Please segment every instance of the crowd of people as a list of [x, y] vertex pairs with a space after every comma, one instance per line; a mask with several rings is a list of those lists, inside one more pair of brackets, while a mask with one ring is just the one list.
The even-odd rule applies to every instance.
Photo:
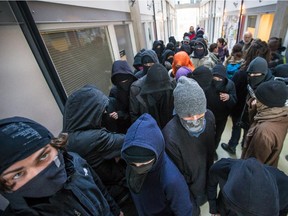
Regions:
[[[204, 33], [204, 29], [191, 26], [181, 42], [177, 42], [173, 36], [169, 37], [169, 42], [165, 46], [162, 40], [155, 40], [152, 49], [142, 49], [134, 57], [134, 71], [126, 61], [116, 60], [112, 66], [111, 80], [113, 86], [108, 97], [94, 85], [87, 85], [73, 92], [66, 101], [63, 119], [63, 130], [58, 137], [54, 137], [48, 129], [33, 120], [22, 117], [13, 117], [0, 120], [0, 147], [2, 154], [0, 158], [0, 215], [57, 215], [174, 216], [199, 216], [201, 212], [200, 207], [208, 202], [211, 216], [285, 216], [288, 212], [288, 176], [277, 168], [280, 155], [288, 128], [288, 65], [281, 53], [284, 49], [280, 38], [273, 37], [267, 42], [254, 38], [250, 32], [246, 32], [242, 41], [234, 45], [230, 55], [225, 38], [218, 38], [216, 43], [210, 43]], [[241, 159], [219, 158], [216, 151], [219, 145], [231, 155], [236, 155], [236, 147], [240, 142], [242, 149]], [[221, 138], [229, 116], [232, 121], [232, 133], [228, 143], [221, 143]]]

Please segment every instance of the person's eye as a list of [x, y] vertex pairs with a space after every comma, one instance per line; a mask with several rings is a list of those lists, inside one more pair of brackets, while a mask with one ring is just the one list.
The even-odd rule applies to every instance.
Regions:
[[42, 155], [41, 156], [39, 159], [39, 161], [43, 161], [47, 159], [49, 155], [49, 153], [45, 153]]
[[13, 174], [12, 180], [17, 180], [23, 176], [24, 174], [24, 172], [22, 171], [20, 172], [19, 172], [14, 175]]

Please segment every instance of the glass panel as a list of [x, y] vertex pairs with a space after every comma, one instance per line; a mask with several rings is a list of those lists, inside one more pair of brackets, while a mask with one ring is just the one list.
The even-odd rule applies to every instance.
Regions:
[[107, 35], [107, 31], [105, 27], [94, 27], [96, 28], [82, 29], [71, 29], [63, 31], [47, 32], [41, 32], [41, 34], [47, 47], [49, 53], [65, 89], [67, 94], [70, 95], [75, 90], [80, 88], [86, 84], [94, 84], [107, 95], [111, 86], [110, 78], [111, 76], [112, 58], [110, 50], [110, 46]]
[[274, 18], [274, 14], [263, 14], [260, 19], [260, 22], [258, 32], [257, 38], [260, 38], [261, 40], [268, 41], [270, 34], [273, 23]]
[[247, 23], [247, 27], [246, 31], [247, 31], [251, 32], [254, 37], [256, 24], [257, 18], [257, 16], [255, 15], [251, 16], [248, 16]]
[[115, 26], [115, 31], [117, 39], [117, 41], [121, 58], [127, 60], [128, 63], [131, 67], [132, 69], [134, 59], [133, 52], [130, 35], [129, 27], [126, 23], [126, 25], [119, 25]]

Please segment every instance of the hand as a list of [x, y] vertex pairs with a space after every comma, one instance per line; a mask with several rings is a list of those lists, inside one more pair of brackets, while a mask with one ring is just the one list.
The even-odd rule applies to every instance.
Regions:
[[117, 164], [120, 160], [122, 158], [120, 157], [115, 157], [114, 159]]
[[220, 100], [224, 102], [229, 100], [230, 98], [229, 94], [225, 93], [221, 93], [220, 91]]
[[119, 216], [124, 216], [124, 214], [121, 210]]
[[109, 114], [110, 117], [116, 120], [118, 119], [118, 115], [117, 112], [113, 112]]
[[251, 102], [251, 106], [256, 106], [256, 104], [257, 100], [255, 99]]

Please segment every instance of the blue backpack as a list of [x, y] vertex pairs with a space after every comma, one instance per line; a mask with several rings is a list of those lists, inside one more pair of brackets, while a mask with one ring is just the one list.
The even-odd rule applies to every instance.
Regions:
[[241, 62], [235, 64], [229, 63], [227, 64], [226, 69], [226, 74], [228, 79], [232, 79], [232, 78], [237, 71], [239, 71], [241, 64]]

